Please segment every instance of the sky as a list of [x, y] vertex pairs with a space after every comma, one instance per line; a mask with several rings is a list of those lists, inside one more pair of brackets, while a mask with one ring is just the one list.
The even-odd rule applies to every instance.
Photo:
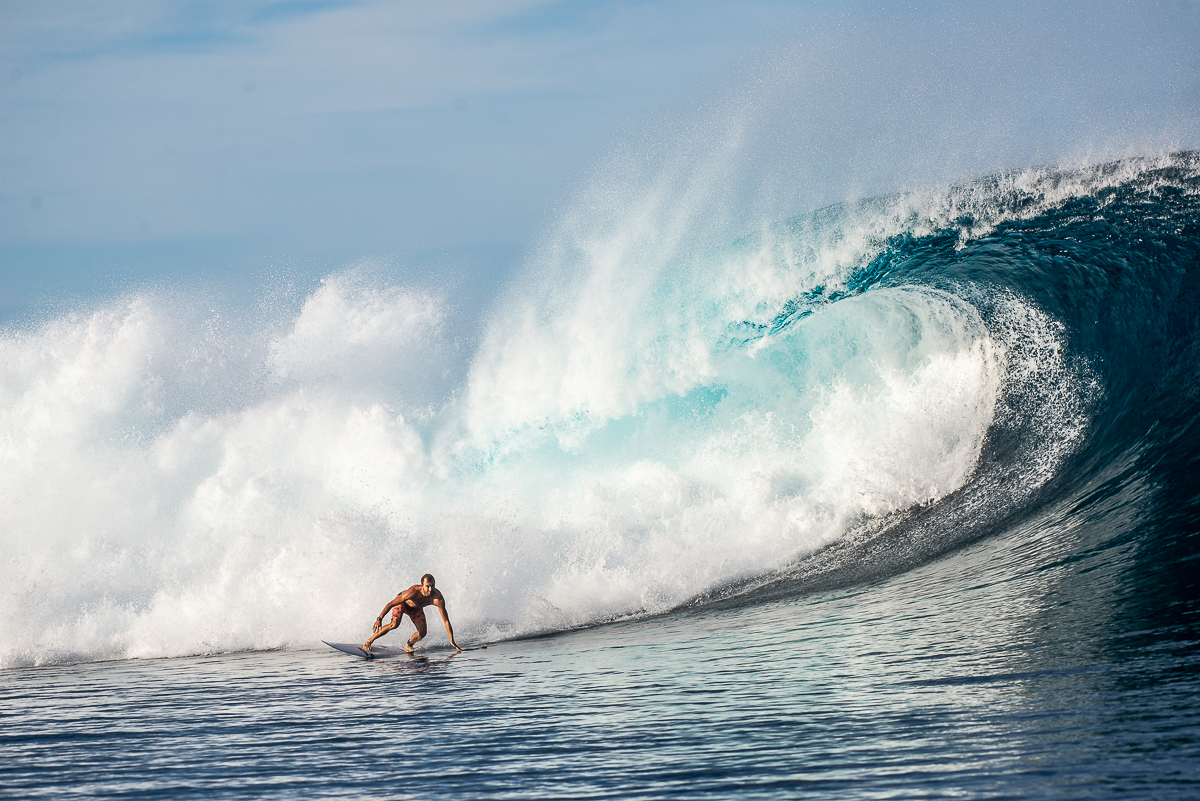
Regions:
[[717, 169], [727, 204], [743, 212], [722, 217], [731, 236], [765, 215], [784, 218], [847, 199], [968, 178], [997, 169], [1140, 154], [1200, 145], [1200, 0], [1057, 2], [718, 2], [714, 0], [349, 2], [243, 0], [202, 2], [0, 0], [0, 322], [22, 321], [65, 300], [106, 296], [146, 284], [208, 283], [251, 296], [282, 274], [305, 282], [361, 262], [414, 286], [441, 286], [468, 305], [481, 307], [521, 266], [568, 210], [595, 201], [597, 187], [668, 169], [684, 176]]

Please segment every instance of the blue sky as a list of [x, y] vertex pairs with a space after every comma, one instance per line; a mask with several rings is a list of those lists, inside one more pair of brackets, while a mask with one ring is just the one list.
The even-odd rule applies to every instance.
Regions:
[[933, 3], [791, 2], [538, 2], [42, 2], [0, 2], [0, 321], [62, 299], [102, 295], [147, 282], [212, 282], [250, 293], [280, 271], [307, 279], [370, 258], [403, 282], [449, 285], [480, 304], [506, 279], [575, 197], [623, 160], [647, 168], [683, 149], [700, 161], [736, 127], [739, 155], [728, 178], [730, 196], [752, 206], [769, 195], [769, 214], [788, 216], [848, 197], [961, 178], [996, 168], [1198, 145], [1200, 129], [1200, 2]]

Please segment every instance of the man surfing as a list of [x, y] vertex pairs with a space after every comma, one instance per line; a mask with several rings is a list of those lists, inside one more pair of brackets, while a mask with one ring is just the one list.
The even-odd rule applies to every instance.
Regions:
[[[427, 633], [426, 619], [423, 610], [424, 606], [432, 605], [438, 608], [452, 645], [458, 653], [462, 651], [455, 641], [453, 631], [446, 609], [445, 599], [441, 592], [435, 588], [435, 578], [429, 573], [422, 575], [420, 584], [412, 586], [399, 594], [385, 606], [379, 617], [374, 621], [373, 634], [362, 646], [364, 651], [370, 652], [372, 643], [398, 626], [406, 613], [416, 628], [416, 632], [408, 640], [404, 648], [405, 652], [412, 653], [414, 644], [425, 637]], [[382, 624], [383, 619], [390, 609], [392, 611], [391, 620], [386, 626]]]

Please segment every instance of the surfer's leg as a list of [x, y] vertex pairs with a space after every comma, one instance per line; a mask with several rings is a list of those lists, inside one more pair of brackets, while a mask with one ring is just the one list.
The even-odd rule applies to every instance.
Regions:
[[400, 604], [393, 607], [391, 618], [389, 623], [381, 628], [364, 644], [363, 649], [369, 652], [371, 643], [385, 634], [398, 627], [402, 621], [406, 610], [404, 605]]
[[417, 630], [409, 639], [405, 647], [405, 651], [412, 652], [414, 644], [426, 636], [427, 632], [426, 622], [423, 615], [413, 620]]
[[396, 628], [398, 624], [398, 621], [394, 620], [383, 626], [368, 639], [363, 645], [363, 649], [368, 651], [371, 650], [371, 644], [377, 639]]

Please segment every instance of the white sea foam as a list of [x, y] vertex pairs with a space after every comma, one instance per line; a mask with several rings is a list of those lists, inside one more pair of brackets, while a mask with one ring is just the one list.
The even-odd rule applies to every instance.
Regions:
[[[664, 608], [717, 584], [765, 569], [838, 536], [848, 520], [938, 498], [969, 476], [998, 393], [996, 349], [969, 307], [943, 293], [896, 289], [832, 305], [761, 348], [711, 356], [721, 389], [702, 373], [682, 396], [674, 383], [622, 414], [593, 415], [588, 432], [508, 447], [503, 457], [470, 448], [440, 448], [477, 409], [450, 407], [445, 425], [429, 436], [413, 426], [401, 393], [374, 400], [376, 355], [322, 337], [315, 355], [301, 347], [307, 316], [327, 302], [328, 283], [303, 307], [292, 330], [261, 351], [261, 363], [243, 379], [267, 385], [244, 406], [227, 397], [224, 412], [165, 414], [181, 380], [179, 353], [194, 350], [186, 331], [153, 297], [142, 297], [4, 338], [4, 548], [3, 637], [5, 665], [73, 658], [168, 655], [359, 637], [383, 601], [426, 569], [440, 576], [460, 631], [472, 637], [577, 625], [609, 615]], [[352, 338], [367, 315], [397, 357], [416, 363], [436, 334], [433, 300], [385, 287], [359, 296], [346, 316]], [[551, 429], [574, 430], [576, 412], [569, 406], [559, 417], [536, 416]], [[613, 375], [602, 371], [601, 396], [630, 390], [605, 386]], [[182, 369], [210, 369], [209, 361], [193, 361]], [[522, 392], [523, 376], [513, 375], [513, 393]]]

